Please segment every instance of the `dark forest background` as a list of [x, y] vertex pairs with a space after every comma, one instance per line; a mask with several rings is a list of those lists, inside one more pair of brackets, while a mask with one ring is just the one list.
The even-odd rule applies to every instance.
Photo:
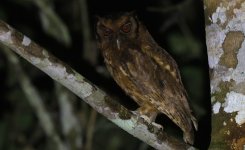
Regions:
[[[80, 73], [93, 83], [97, 85], [128, 108], [134, 110], [138, 106], [129, 99], [115, 83], [109, 75], [103, 63], [103, 60], [96, 46], [94, 30], [95, 16], [118, 12], [131, 11], [136, 11], [140, 19], [146, 26], [157, 42], [171, 54], [177, 62], [181, 71], [182, 79], [187, 90], [190, 98], [189, 100], [199, 122], [199, 130], [196, 134], [196, 139], [195, 146], [201, 149], [207, 149], [210, 139], [210, 119], [209, 75], [205, 42], [205, 35], [203, 6], [202, 1], [198, 0], [121, 0], [118, 1], [108, 0], [2, 0], [0, 2], [0, 18], [29, 37]], [[43, 73], [18, 56], [20, 62], [20, 66], [34, 88], [40, 96], [46, 112], [51, 118], [54, 124], [55, 131], [62, 143], [72, 150], [80, 149], [91, 150], [146, 150], [153, 149], [130, 135], [94, 111], [83, 101], [64, 89]], [[11, 64], [3, 50], [7, 48], [0, 44], [0, 149], [5, 150], [53, 150], [57, 149], [57, 143], [45, 133], [35, 110], [30, 103], [30, 99], [25, 92], [25, 88], [21, 84], [20, 74], [16, 71], [16, 67]], [[157, 122], [161, 123], [168, 132], [182, 138], [182, 132], [169, 120], [163, 114], [157, 118]], [[65, 133], [65, 125], [69, 126], [69, 123], [74, 126], [73, 132]], [[66, 95], [63, 103], [61, 95]], [[66, 110], [64, 106], [71, 106]], [[65, 116], [66, 112], [70, 115]]]

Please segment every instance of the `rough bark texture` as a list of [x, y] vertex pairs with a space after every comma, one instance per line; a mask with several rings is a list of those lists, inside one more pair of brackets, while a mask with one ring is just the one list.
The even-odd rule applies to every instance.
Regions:
[[241, 150], [245, 148], [245, 76], [245, 35], [244, 37], [245, 29], [245, 4], [244, 0], [234, 0], [230, 1], [226, 0], [205, 0], [204, 5], [206, 28], [206, 41], [208, 53], [211, 83], [211, 100], [213, 108], [212, 121], [212, 137], [210, 149], [230, 149]]
[[164, 150], [167, 149], [194, 149], [194, 148], [179, 140], [173, 137], [168, 135], [158, 127], [153, 125], [154, 124], [149, 124], [115, 101], [111, 99], [102, 91], [97, 87], [88, 81], [74, 70], [58, 59], [49, 53], [30, 39], [19, 32], [12, 28], [7, 24], [0, 20], [0, 42], [7, 46], [31, 63], [47, 74], [52, 78], [66, 87], [82, 99], [97, 111], [102, 114], [107, 118], [126, 131], [136, 137], [150, 145], [155, 148]]

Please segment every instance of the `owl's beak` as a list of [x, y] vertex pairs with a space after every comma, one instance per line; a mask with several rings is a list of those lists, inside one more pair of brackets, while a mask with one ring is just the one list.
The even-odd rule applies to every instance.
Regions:
[[118, 38], [116, 41], [118, 50], [120, 50], [120, 42]]

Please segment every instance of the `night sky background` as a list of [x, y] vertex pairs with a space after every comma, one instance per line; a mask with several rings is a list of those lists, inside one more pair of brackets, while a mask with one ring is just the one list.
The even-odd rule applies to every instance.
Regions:
[[[135, 11], [140, 19], [146, 26], [156, 41], [160, 45], [170, 53], [179, 65], [183, 81], [190, 98], [189, 101], [199, 122], [199, 129], [196, 133], [196, 138], [195, 147], [202, 149], [207, 149], [210, 141], [211, 123], [211, 116], [209, 88], [209, 74], [207, 56], [205, 41], [205, 31], [203, 5], [201, 0], [120, 0], [116, 1], [110, 0], [88, 0], [86, 5], [81, 2], [84, 0], [40, 0], [40, 3], [33, 0], [0, 0], [0, 18], [39, 44], [60, 59], [66, 63], [128, 108], [132, 110], [136, 109], [137, 105], [129, 98], [124, 93], [116, 84], [108, 74], [99, 51], [96, 47], [95, 36], [95, 21], [96, 15], [102, 15], [128, 11]], [[9, 150], [44, 150], [48, 150], [55, 149], [51, 140], [45, 134], [33, 108], [29, 103], [18, 80], [18, 73], [15, 72], [2, 50], [7, 48], [0, 44], [0, 149]], [[82, 149], [93, 150], [142, 150], [153, 149], [127, 133], [106, 119], [102, 115], [97, 114], [93, 123], [93, 132], [92, 137], [89, 141], [86, 133], [90, 130], [91, 124], [88, 123], [92, 113], [91, 108], [84, 102], [70, 93], [72, 98], [68, 101], [71, 103], [75, 117], [79, 120], [79, 126], [81, 127]], [[20, 64], [25, 73], [41, 96], [45, 107], [55, 123], [55, 128], [63, 141], [69, 143], [66, 136], [62, 134], [61, 130], [60, 119], [61, 111], [57, 96], [53, 93], [57, 92], [56, 85], [53, 80], [30, 64], [19, 56], [16, 56], [20, 59]], [[164, 115], [157, 116], [157, 122], [163, 125], [167, 132], [182, 139], [182, 131], [177, 127]], [[84, 22], [84, 10], [88, 15]], [[88, 140], [92, 146], [88, 148], [84, 145], [88, 144]], [[50, 10], [54, 13], [50, 16]]]

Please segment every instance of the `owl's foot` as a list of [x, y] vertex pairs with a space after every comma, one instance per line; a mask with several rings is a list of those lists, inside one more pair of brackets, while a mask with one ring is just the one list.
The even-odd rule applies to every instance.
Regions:
[[141, 118], [144, 120], [144, 118], [142, 118], [140, 112], [136, 110], [137, 111], [131, 111], [133, 115], [134, 114], [135, 115], [138, 121], [138, 123]]
[[[145, 115], [141, 115], [140, 117], [141, 117], [143, 120], [149, 124], [153, 125], [154, 126], [159, 129], [158, 129], [163, 130], [163, 126], [155, 122], [153, 122], [151, 117], [149, 117]], [[154, 118], [156, 118], [154, 117]], [[155, 120], [155, 119], [154, 120]]]
[[144, 115], [140, 115], [140, 116], [143, 120], [149, 124], [152, 123], [153, 119], [152, 121], [152, 118], [147, 117], [149, 116]]
[[163, 126], [157, 123], [153, 122], [152, 121], [152, 125], [156, 127], [161, 130], [163, 130]]
[[149, 124], [150, 123], [154, 122], [156, 117], [157, 113], [151, 113], [151, 115], [147, 114], [149, 115], [142, 114], [142, 112], [138, 110], [134, 111], [130, 111], [135, 115], [136, 115], [138, 119], [141, 118], [146, 122]]
[[131, 111], [133, 115], [134, 113], [135, 117], [136, 115], [138, 119], [141, 115], [140, 114], [137, 110], [135, 111]]
[[140, 113], [140, 111], [136, 110], [137, 111], [132, 111], [133, 114], [137, 116], [138, 120], [141, 118], [142, 119], [149, 124], [150, 123], [153, 121], [153, 118], [149, 118], [149, 117]]
[[154, 122], [158, 113], [159, 112], [155, 110], [154, 107], [152, 107], [148, 105], [144, 105], [142, 106], [135, 111], [132, 111], [132, 113], [136, 115], [138, 119], [139, 121], [139, 119], [143, 119], [144, 122], [157, 128], [161, 130], [163, 130], [163, 126]]

